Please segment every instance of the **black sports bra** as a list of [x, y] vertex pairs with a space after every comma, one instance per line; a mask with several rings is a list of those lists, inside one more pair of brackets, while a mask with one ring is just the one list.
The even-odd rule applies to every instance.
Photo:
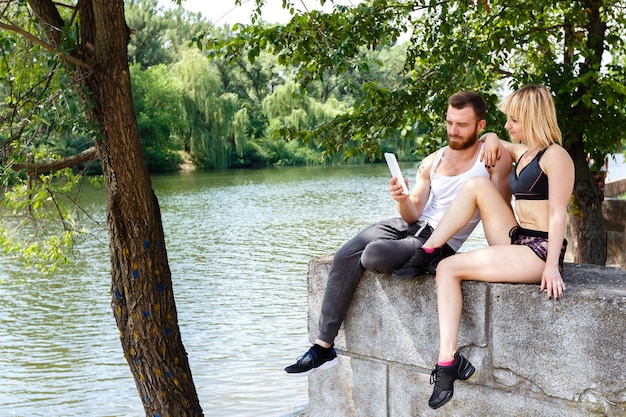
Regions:
[[519, 176], [517, 172], [517, 166], [523, 156], [516, 163], [508, 178], [508, 183], [512, 193], [516, 199], [523, 200], [548, 200], [548, 178], [539, 165], [539, 161], [547, 148], [538, 152], [534, 159], [520, 171]]

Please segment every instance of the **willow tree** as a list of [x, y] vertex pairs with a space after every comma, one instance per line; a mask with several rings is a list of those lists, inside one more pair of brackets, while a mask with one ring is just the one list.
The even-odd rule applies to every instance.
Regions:
[[186, 149], [197, 164], [203, 167], [218, 168], [228, 168], [233, 155], [241, 154], [245, 144], [246, 112], [240, 105], [238, 96], [225, 90], [219, 74], [217, 68], [195, 51], [191, 50], [183, 55], [183, 59], [174, 66], [174, 71], [181, 84], [183, 92], [182, 98], [186, 129], [182, 134], [186, 142]]
[[[363, 84], [363, 93], [351, 111], [312, 131], [300, 132], [300, 136], [315, 138], [328, 149], [347, 149], [351, 152], [380, 153], [380, 142], [386, 138], [406, 135], [422, 126], [429, 126], [430, 137], [417, 143], [423, 148], [442, 141], [444, 136], [439, 122], [446, 108], [446, 96], [461, 89], [474, 89], [482, 91], [490, 104], [489, 127], [505, 136], [502, 127], [504, 121], [495, 107], [503, 89], [511, 90], [527, 83], [541, 83], [549, 87], [554, 95], [566, 148], [575, 162], [576, 176], [570, 219], [573, 234], [572, 251], [576, 261], [604, 265], [606, 253], [606, 240], [601, 211], [603, 193], [596, 185], [595, 172], [608, 153], [616, 151], [623, 136], [621, 129], [625, 124], [626, 73], [622, 65], [609, 62], [610, 57], [624, 56], [625, 12], [626, 2], [610, 0], [523, 0], [512, 3], [505, 0], [366, 0], [353, 7], [336, 6], [332, 13], [296, 12], [297, 2], [287, 0], [282, 3], [295, 14], [287, 24], [268, 27], [258, 25], [240, 26], [234, 38], [226, 40], [209, 39], [206, 45], [213, 55], [218, 54], [234, 60], [246, 55], [251, 58], [266, 50], [276, 54], [279, 63], [296, 67], [299, 79], [304, 83], [346, 70], [368, 71], [364, 51], [395, 44], [402, 34], [410, 33], [404, 69], [404, 81], [392, 89], [376, 83]], [[257, 0], [256, 17], [261, 13], [262, 0]]]
[[[147, 416], [203, 416], [192, 377], [186, 351], [182, 343], [158, 201], [153, 191], [143, 155], [132, 99], [127, 52], [130, 31], [125, 21], [123, 0], [85, 0], [64, 4], [51, 0], [8, 1], [0, 3], [0, 29], [29, 40], [36, 49], [46, 52], [51, 71], [65, 71], [74, 82], [73, 86], [83, 97], [88, 116], [95, 126], [94, 149], [102, 167], [107, 200], [106, 221], [108, 226], [112, 284], [111, 288], [113, 312], [119, 329], [122, 348], [135, 381]], [[37, 161], [21, 160], [6, 161], [7, 156], [26, 159], [26, 153], [13, 152], [23, 137], [18, 134], [25, 129], [12, 129], [3, 144], [3, 169], [37, 169]], [[16, 175], [7, 184], [11, 188], [18, 186], [23, 177]], [[24, 127], [47, 121], [32, 118], [24, 121]], [[53, 164], [44, 169], [53, 169]]]
[[[269, 132], [283, 131], [291, 128], [301, 130], [308, 129], [327, 122], [332, 119], [346, 109], [347, 105], [338, 101], [334, 97], [329, 99], [324, 103], [319, 102], [303, 91], [300, 91], [297, 85], [292, 82], [288, 82], [283, 85], [278, 86], [272, 93], [265, 97], [262, 103], [262, 108], [264, 113], [270, 121], [268, 129]], [[308, 143], [309, 146], [317, 149], [316, 143]]]

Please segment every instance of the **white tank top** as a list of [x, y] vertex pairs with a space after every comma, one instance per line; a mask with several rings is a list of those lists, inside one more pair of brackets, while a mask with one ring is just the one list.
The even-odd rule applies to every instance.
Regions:
[[[432, 228], [436, 228], [447, 208], [466, 181], [471, 178], [477, 176], [490, 177], [489, 171], [487, 171], [479, 157], [480, 151], [478, 152], [475, 162], [471, 168], [465, 172], [455, 176], [446, 176], [438, 174], [435, 171], [447, 147], [439, 150], [436, 155], [430, 173], [430, 195], [422, 214], [419, 220], [426, 221]], [[480, 215], [477, 209], [469, 223], [452, 237], [448, 242], [449, 246], [457, 252], [472, 232], [480, 220]]]

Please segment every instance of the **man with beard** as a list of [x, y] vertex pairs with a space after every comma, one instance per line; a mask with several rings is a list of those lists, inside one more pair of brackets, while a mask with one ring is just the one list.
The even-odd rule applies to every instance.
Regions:
[[496, 159], [495, 153], [482, 155], [482, 144], [477, 137], [485, 126], [486, 105], [480, 95], [472, 91], [462, 91], [449, 97], [446, 118], [448, 145], [427, 156], [418, 167], [415, 185], [409, 195], [403, 193], [402, 186], [395, 177], [390, 180], [389, 193], [397, 203], [400, 217], [380, 221], [366, 228], [342, 246], [334, 255], [322, 304], [317, 339], [314, 345], [292, 365], [285, 368], [287, 375], [306, 375], [317, 369], [326, 369], [339, 362], [333, 345], [356, 287], [365, 269], [380, 273], [391, 273], [398, 278], [412, 278], [425, 272], [434, 273], [437, 263], [445, 257], [455, 254], [481, 219], [477, 210], [468, 224], [448, 241], [441, 249], [441, 256], [424, 268], [412, 267], [411, 258], [428, 238], [463, 184], [469, 179], [475, 176], [489, 177], [506, 201], [512, 200], [507, 181], [512, 165], [508, 152], [500, 152], [502, 158]]

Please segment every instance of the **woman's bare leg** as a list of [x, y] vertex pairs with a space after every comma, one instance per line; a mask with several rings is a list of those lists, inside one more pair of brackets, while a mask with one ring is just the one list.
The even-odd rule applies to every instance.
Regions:
[[[437, 283], [437, 295], [439, 323], [440, 343], [438, 362], [442, 363], [452, 361], [457, 347], [463, 301], [462, 295], [461, 282], [446, 266], [445, 259], [439, 263], [436, 275]], [[458, 254], [454, 256], [460, 256], [463, 254]]]
[[441, 261], [438, 266], [436, 275], [440, 338], [439, 362], [445, 362], [453, 360], [457, 347], [463, 300], [461, 286], [462, 281], [469, 280], [492, 282], [539, 283], [545, 263], [535, 255], [529, 247], [509, 244], [489, 247], [472, 251], [457, 254]]
[[440, 222], [424, 245], [425, 248], [437, 248], [443, 246], [449, 239], [469, 222], [477, 207], [480, 212], [484, 231], [489, 245], [510, 244], [509, 232], [511, 228], [517, 225], [510, 202], [506, 202], [491, 181], [483, 177], [474, 177], [466, 182], [446, 211]]

